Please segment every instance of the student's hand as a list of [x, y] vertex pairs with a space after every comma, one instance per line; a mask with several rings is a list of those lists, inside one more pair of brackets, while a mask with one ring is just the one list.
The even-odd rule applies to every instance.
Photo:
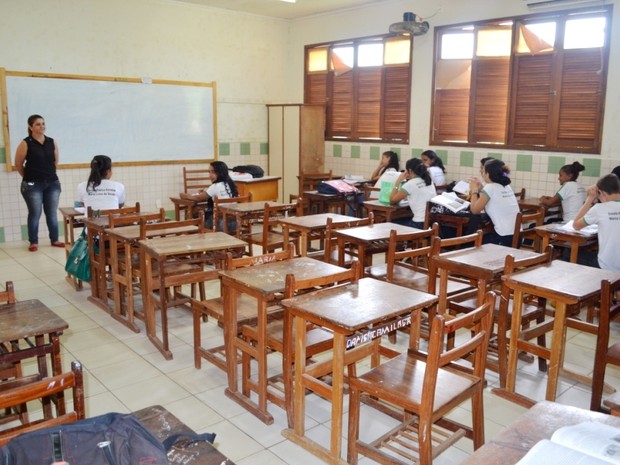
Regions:
[[480, 191], [481, 187], [482, 186], [480, 182], [476, 177], [472, 177], [469, 181], [469, 188], [470, 192], [476, 192]]

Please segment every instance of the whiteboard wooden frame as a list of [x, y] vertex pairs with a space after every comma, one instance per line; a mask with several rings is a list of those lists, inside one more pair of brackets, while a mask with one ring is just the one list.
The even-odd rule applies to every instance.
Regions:
[[[208, 163], [218, 158], [217, 125], [217, 98], [215, 82], [193, 82], [139, 78], [94, 76], [10, 71], [0, 68], [0, 97], [2, 101], [2, 114], [3, 134], [6, 152], [6, 163], [7, 171], [14, 171], [13, 161], [15, 148], [11, 142], [21, 141], [27, 134], [27, 118], [13, 118], [13, 111], [10, 107], [12, 78], [16, 78], [15, 83], [21, 78], [54, 79], [65, 80], [53, 83], [58, 86], [68, 80], [82, 81], [82, 86], [97, 83], [111, 89], [134, 93], [134, 89], [141, 92], [149, 87], [156, 92], [165, 89], [153, 86], [174, 86], [166, 88], [164, 93], [169, 94], [176, 91], [195, 94], [191, 96], [203, 96], [208, 103], [210, 94], [211, 103], [210, 108], [193, 107], [191, 111], [198, 111], [201, 122], [206, 122], [209, 130], [204, 137], [207, 146], [211, 146], [211, 153], [206, 150], [204, 154], [178, 157], [172, 152], [170, 158], [148, 159], [145, 153], [134, 160], [130, 157], [110, 154], [116, 166], [160, 165], [165, 164], [189, 164]], [[91, 153], [84, 154], [77, 162], [73, 155], [63, 164], [63, 132], [50, 131], [50, 136], [56, 139], [60, 149], [60, 163], [58, 168], [80, 168], [89, 167], [93, 155], [107, 152], [90, 148]], [[37, 113], [47, 118], [44, 108], [43, 110], [29, 112], [29, 114]], [[95, 117], [94, 125], [105, 124], [97, 121], [102, 118]], [[135, 132], [140, 130], [140, 126], [128, 128]], [[47, 119], [48, 127], [53, 126], [55, 122]], [[149, 134], [162, 133], [156, 129]], [[184, 111], [184, 103], [178, 107]], [[96, 130], [101, 126], [93, 126], [92, 130]], [[150, 110], [147, 103], [145, 114]], [[173, 121], [169, 124], [181, 124]], [[212, 129], [209, 119], [212, 118]], [[140, 88], [132, 85], [145, 86]], [[90, 136], [84, 134], [85, 139]]]

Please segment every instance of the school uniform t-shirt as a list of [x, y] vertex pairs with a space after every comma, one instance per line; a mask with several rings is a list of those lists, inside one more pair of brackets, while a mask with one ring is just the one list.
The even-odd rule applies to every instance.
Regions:
[[[385, 182], [394, 184], [398, 178], [400, 174], [400, 172], [393, 168], [387, 168], [384, 172], [376, 182], [374, 187], [381, 189], [382, 184]], [[378, 199], [380, 192], [378, 191], [371, 191], [369, 195], [369, 199]]]
[[87, 189], [87, 182], [80, 183], [77, 188], [77, 200], [83, 204], [85, 208], [90, 207], [94, 210], [118, 209], [125, 201], [126, 194], [124, 185], [119, 182], [107, 179], [103, 179], [101, 184], [93, 189], [92, 187]]
[[489, 183], [484, 186], [480, 193], [487, 196], [489, 200], [485, 206], [485, 211], [493, 223], [495, 231], [501, 236], [508, 236], [514, 234], [516, 215], [520, 211], [517, 199], [510, 185], [504, 186], [498, 183]]
[[428, 172], [430, 173], [432, 181], [435, 186], [445, 186], [446, 184], [446, 177], [444, 172], [440, 167], [436, 166], [432, 166], [428, 168]]
[[563, 216], [563, 220], [566, 221], [574, 220], [577, 214], [585, 201], [587, 194], [585, 188], [575, 181], [568, 181], [561, 186], [557, 192], [557, 194], [561, 200]]
[[598, 224], [598, 258], [599, 266], [604, 269], [620, 272], [620, 233], [620, 201], [609, 201], [593, 205], [583, 217], [584, 221], [589, 225], [594, 224]]
[[218, 182], [212, 184], [205, 189], [206, 193], [212, 198], [231, 198], [232, 194], [229, 189], [228, 185], [224, 182]]
[[427, 202], [432, 198], [437, 195], [434, 183], [427, 186], [423, 179], [418, 176], [407, 181], [400, 189], [406, 192], [409, 206], [413, 214], [413, 222], [425, 222], [426, 206]]

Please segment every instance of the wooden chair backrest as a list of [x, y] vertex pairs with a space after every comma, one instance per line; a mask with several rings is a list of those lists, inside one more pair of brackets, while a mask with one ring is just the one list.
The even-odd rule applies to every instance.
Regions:
[[[517, 260], [512, 254], [508, 255], [505, 260], [504, 275], [509, 275], [516, 271], [520, 271], [525, 269], [549, 264], [553, 259], [553, 246], [549, 244], [542, 254], [535, 256]], [[510, 298], [511, 292], [510, 288], [504, 284], [502, 284], [500, 307], [500, 313], [504, 313], [508, 311], [508, 302]]]
[[136, 202], [135, 206], [131, 207], [124, 207], [116, 209], [97, 210], [93, 210], [90, 206], [87, 209], [87, 217], [91, 218], [99, 216], [114, 215], [123, 215], [139, 213], [140, 211], [140, 203]]
[[367, 218], [357, 218], [351, 217], [351, 220], [346, 222], [334, 224], [332, 218], [328, 218], [326, 225], [324, 241], [324, 249], [323, 260], [329, 263], [337, 244], [337, 240], [333, 233], [334, 230], [342, 229], [346, 229], [363, 226], [368, 226], [374, 224], [374, 216], [373, 212], [370, 212]]
[[332, 170], [324, 173], [301, 173], [299, 177], [299, 195], [302, 195], [304, 191], [316, 190], [316, 186], [322, 181], [327, 180], [331, 180], [333, 177]]
[[[398, 234], [396, 230], [390, 231], [390, 237], [386, 254], [386, 261], [387, 267], [386, 280], [392, 282], [394, 278], [394, 270], [395, 266], [402, 266], [420, 271], [428, 271], [429, 261], [432, 249], [432, 244], [433, 238], [438, 236], [439, 227], [437, 223], [434, 223], [432, 228], [418, 232], [403, 234]], [[408, 243], [407, 248], [403, 249], [400, 247], [404, 243]], [[405, 260], [409, 260], [408, 264]]]
[[466, 225], [469, 221], [469, 218], [465, 216], [454, 215], [448, 214], [432, 213], [431, 209], [433, 202], [427, 200], [424, 226], [427, 230], [432, 224], [436, 222], [443, 226], [454, 227], [457, 238], [462, 236]]
[[289, 216], [297, 215], [301, 210], [301, 203], [299, 199], [294, 203], [290, 203], [279, 205], [270, 205], [267, 201], [265, 204], [262, 223], [263, 233], [263, 238], [266, 238], [269, 232], [273, 232], [274, 228], [279, 225], [279, 219]]
[[209, 173], [208, 168], [200, 169], [188, 169], [185, 167], [183, 167], [183, 188], [185, 193], [195, 193], [203, 191], [206, 188], [211, 185], [211, 181]]
[[223, 204], [232, 203], [246, 203], [252, 201], [252, 193], [248, 192], [245, 196], [240, 196], [228, 198], [213, 198], [214, 203], [213, 208], [213, 230], [216, 231], [218, 230], [219, 219], [221, 216], [219, 205]]
[[14, 290], [14, 286], [12, 281], [7, 281], [5, 284], [5, 289], [4, 291], [0, 291], [0, 304], [5, 303], [11, 304], [16, 302], [16, 299]]
[[294, 256], [294, 248], [288, 245], [281, 251], [255, 256], [246, 256], [237, 258], [233, 258], [232, 253], [227, 253], [224, 268], [226, 270], [230, 270], [238, 268], [259, 265], [272, 262], [292, 259]]
[[286, 298], [294, 297], [295, 294], [301, 291], [313, 290], [317, 288], [322, 288], [339, 284], [358, 281], [362, 267], [359, 261], [353, 261], [351, 267], [335, 274], [303, 280], [296, 279], [293, 273], [286, 276], [286, 284], [284, 296]]
[[27, 383], [23, 383], [0, 391], [0, 409], [2, 410], [19, 406], [28, 402], [50, 398], [71, 389], [73, 398], [73, 412], [56, 411], [56, 417], [39, 420], [34, 420], [0, 431], [0, 447], [20, 434], [83, 419], [85, 418], [85, 409], [82, 367], [79, 362], [73, 361], [71, 365], [71, 372], [65, 373], [52, 377], [39, 379]]
[[378, 187], [373, 187], [375, 186], [369, 184], [365, 184], [364, 187], [364, 200], [371, 200], [371, 194], [376, 191], [376, 198], [380, 197], [379, 196], [379, 193], [381, 189]]
[[[471, 363], [471, 369], [466, 369], [480, 384], [484, 381], [488, 343], [492, 327], [495, 296], [494, 292], [488, 292], [485, 297], [484, 303], [471, 312], [462, 314], [456, 318], [448, 320], [441, 314], [435, 315], [431, 322], [422, 396], [420, 404], [421, 408], [420, 416], [431, 413], [435, 402], [435, 393], [440, 391], [444, 395], [449, 395], [452, 386], [443, 385], [438, 377], [440, 368], [455, 366], [457, 361], [466, 357]], [[454, 335], [460, 330], [466, 330], [461, 332], [465, 337], [459, 340], [453, 348], [444, 351], [445, 342], [449, 335]]]
[[163, 222], [166, 220], [164, 208], [160, 208], [160, 210], [156, 212], [145, 214], [135, 213], [119, 215], [115, 214], [109, 215], [109, 228], [139, 224], [142, 222], [150, 223], [157, 222]]
[[451, 249], [471, 247], [480, 247], [482, 244], [483, 234], [482, 230], [479, 230], [474, 233], [463, 236], [443, 239], [437, 236], [438, 237], [433, 238], [432, 247], [433, 245], [432, 256], [437, 255], [447, 249]]
[[150, 222], [144, 218], [140, 218], [139, 222], [140, 226], [140, 240], [155, 237], [160, 237], [176, 235], [181, 235], [197, 233], [203, 233], [207, 231], [204, 221], [204, 212], [200, 210], [198, 217], [195, 218], [177, 221], [170, 221]]
[[528, 227], [533, 224], [536, 226], [541, 226], [544, 222], [545, 212], [543, 207], [539, 207], [535, 209], [530, 209], [526, 212], [518, 211], [515, 221], [515, 226], [513, 234], [512, 248], [519, 248], [521, 242]]
[[524, 200], [526, 197], [526, 190], [527, 189], [523, 188], [520, 190], [515, 190], [514, 193], [517, 200]]

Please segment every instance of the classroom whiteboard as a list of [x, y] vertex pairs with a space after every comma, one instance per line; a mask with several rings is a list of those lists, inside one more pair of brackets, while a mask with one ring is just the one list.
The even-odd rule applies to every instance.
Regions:
[[89, 164], [94, 155], [103, 154], [110, 156], [114, 163], [149, 164], [155, 163], [204, 161], [216, 158], [217, 148], [215, 83], [190, 83], [131, 78], [108, 78], [14, 73], [7, 71], [5, 75], [5, 93], [3, 99], [5, 122], [5, 143], [7, 147], [7, 160], [13, 160], [16, 147], [27, 134], [27, 118], [33, 114], [40, 114], [46, 121], [46, 135], [55, 139], [60, 151], [60, 166]]

